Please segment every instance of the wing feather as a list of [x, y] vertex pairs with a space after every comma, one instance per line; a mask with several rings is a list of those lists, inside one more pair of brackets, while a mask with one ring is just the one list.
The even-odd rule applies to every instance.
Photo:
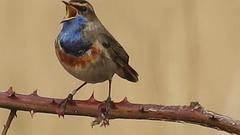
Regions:
[[110, 33], [107, 32], [99, 34], [103, 37], [100, 38], [103, 39], [102, 43], [105, 48], [109, 51], [110, 56], [112, 59], [112, 60], [116, 62], [119, 67], [117, 71], [116, 72], [119, 76], [123, 78], [133, 82], [137, 82], [138, 80], [138, 73], [128, 64], [129, 60], [129, 56], [125, 50], [124, 49]]

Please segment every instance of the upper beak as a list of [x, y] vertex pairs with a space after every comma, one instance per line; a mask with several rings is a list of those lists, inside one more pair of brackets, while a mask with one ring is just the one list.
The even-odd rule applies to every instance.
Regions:
[[64, 1], [62, 1], [66, 6], [66, 14], [62, 22], [61, 20], [61, 23], [63, 23], [63, 22], [71, 20], [77, 17], [78, 13], [78, 10], [69, 3]]

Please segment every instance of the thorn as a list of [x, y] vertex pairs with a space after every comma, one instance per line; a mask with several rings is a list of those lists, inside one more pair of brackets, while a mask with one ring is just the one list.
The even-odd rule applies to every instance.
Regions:
[[[14, 115], [17, 119], [17, 112], [16, 114], [17, 110], [15, 110]], [[11, 111], [13, 111], [12, 109]]]
[[58, 103], [53, 99], [52, 100], [50, 104], [55, 105]]
[[202, 108], [200, 104], [199, 105], [198, 101], [194, 101], [196, 102], [191, 102], [190, 105], [191, 109], [192, 107], [191, 111], [192, 111]]
[[192, 107], [191, 111], [197, 110], [198, 109], [202, 109], [202, 106], [198, 103], [200, 102], [195, 101], [197, 102], [191, 102], [190, 105], [191, 109]]
[[59, 118], [62, 117], [64, 118], [64, 111], [63, 110], [59, 110], [59, 109], [55, 112], [57, 113]]
[[94, 98], [94, 92], [93, 90], [91, 97], [89, 98]]
[[197, 101], [193, 102], [190, 102], [190, 106], [193, 107], [200, 106], [199, 102]]
[[8, 98], [16, 98], [16, 96], [15, 92], [11, 92], [13, 93], [9, 93]]
[[121, 102], [118, 103], [120, 104], [131, 104], [128, 100], [126, 96]]
[[11, 87], [5, 92], [8, 93], [13, 93], [13, 88]]
[[128, 99], [127, 98], [126, 96], [123, 100], [124, 102], [128, 102], [129, 103]]
[[14, 92], [12, 87], [11, 87], [5, 92], [7, 93], [9, 98], [16, 98], [16, 96], [15, 92]]
[[14, 93], [13, 89], [12, 88], [11, 86], [5, 93], [9, 94], [9, 95]]
[[94, 96], [94, 90], [92, 94], [90, 97], [87, 101], [90, 102], [96, 102], [96, 100]]
[[37, 91], [39, 90], [37, 90], [33, 91], [30, 95], [31, 96], [38, 96]]
[[30, 114], [33, 119], [33, 116], [36, 112], [33, 110], [32, 111], [31, 109]]

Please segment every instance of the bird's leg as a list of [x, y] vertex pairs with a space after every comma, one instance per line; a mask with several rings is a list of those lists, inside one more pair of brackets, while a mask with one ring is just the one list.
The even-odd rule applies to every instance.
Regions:
[[102, 115], [97, 118], [92, 122], [92, 126], [94, 126], [100, 124], [100, 126], [108, 126], [109, 124], [109, 120], [108, 115], [109, 111], [113, 104], [113, 103], [111, 99], [111, 84], [112, 80], [109, 80], [109, 91], [107, 99], [102, 103], [99, 105], [99, 108], [102, 113]]
[[105, 102], [106, 106], [105, 116], [106, 116], [107, 118], [108, 114], [110, 107], [111, 102], [112, 104], [111, 95], [111, 84], [112, 80], [109, 80], [109, 91], [108, 96]]
[[74, 98], [73, 97], [77, 92], [79, 90], [88, 83], [86, 82], [85, 82], [77, 88], [72, 91], [71, 90], [71, 94], [70, 92], [69, 95], [63, 100], [62, 100], [58, 106], [59, 109], [60, 107], [61, 111], [59, 112], [58, 113], [58, 114], [63, 116], [67, 105], [69, 102], [70, 101]]

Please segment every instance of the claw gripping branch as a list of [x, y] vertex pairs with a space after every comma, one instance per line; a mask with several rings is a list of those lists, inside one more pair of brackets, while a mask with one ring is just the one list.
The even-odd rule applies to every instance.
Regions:
[[[103, 115], [103, 113], [99, 107], [103, 102], [97, 101], [94, 97], [93, 93], [92, 96], [87, 100], [72, 100], [70, 104], [68, 104], [64, 113], [66, 115], [71, 115], [88, 116], [96, 118], [93, 122], [92, 126], [99, 124], [107, 126], [110, 119], [115, 119], [119, 118], [124, 119], [134, 119], [155, 120], [162, 121], [181, 122], [196, 124], [225, 131], [231, 133], [240, 134], [240, 121], [232, 119], [232, 118], [218, 114], [214, 112], [207, 110], [197, 102], [193, 102], [189, 105], [181, 106], [168, 106], [148, 104], [136, 104], [130, 103], [125, 97], [120, 103], [112, 102], [110, 106], [109, 111], [107, 118]], [[12, 110], [21, 111], [29, 111], [32, 117], [36, 113], [48, 113], [61, 115], [61, 112], [57, 112], [58, 110], [58, 105], [62, 100], [62, 99], [42, 97], [38, 95], [36, 91], [28, 95], [18, 94], [14, 92], [12, 88], [8, 88], [10, 89], [4, 92], [0, 92], [0, 107]]]

